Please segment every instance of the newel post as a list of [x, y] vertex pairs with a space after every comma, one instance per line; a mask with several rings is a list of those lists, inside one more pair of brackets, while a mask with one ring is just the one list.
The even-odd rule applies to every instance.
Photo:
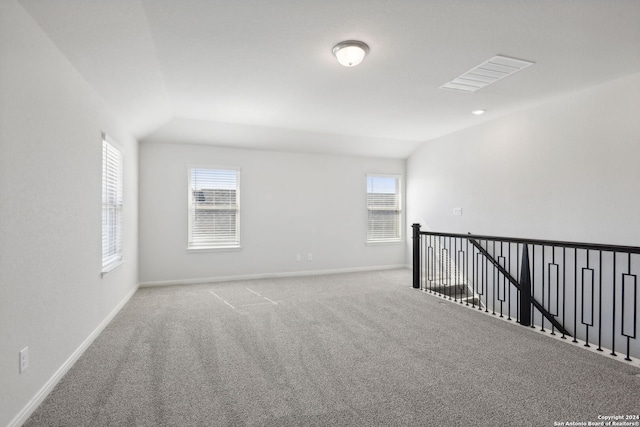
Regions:
[[531, 278], [528, 251], [528, 246], [525, 242], [523, 245], [523, 251], [521, 263], [520, 284], [521, 288], [520, 295], [520, 318], [519, 323], [524, 326], [531, 326]]
[[420, 288], [420, 250], [420, 224], [415, 223], [412, 224], [413, 232], [413, 288], [418, 289]]

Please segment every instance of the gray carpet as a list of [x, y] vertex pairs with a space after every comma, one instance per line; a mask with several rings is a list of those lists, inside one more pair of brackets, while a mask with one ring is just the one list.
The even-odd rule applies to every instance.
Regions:
[[510, 324], [412, 289], [410, 270], [389, 271], [140, 289], [24, 425], [31, 426], [334, 426], [350, 425], [373, 426], [417, 425], [432, 426], [554, 426], [554, 422], [597, 421], [599, 415], [640, 414], [640, 370], [548, 338], [528, 328]]

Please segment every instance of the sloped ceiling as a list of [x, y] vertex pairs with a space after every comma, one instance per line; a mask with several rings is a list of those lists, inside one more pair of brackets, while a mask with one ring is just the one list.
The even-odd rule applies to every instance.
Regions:
[[[640, 0], [434, 0], [428, 1], [406, 0], [303, 1], [289, 0], [19, 0], [25, 9], [139, 140], [189, 142], [256, 148], [396, 157], [405, 158], [422, 142], [554, 97], [640, 72]], [[498, 54], [531, 61], [536, 64], [477, 92], [465, 93], [441, 89], [441, 85]], [[360, 66], [348, 69], [338, 64], [330, 51], [336, 43], [349, 39], [363, 40], [372, 50]], [[469, 114], [474, 109], [486, 109], [488, 113], [480, 117]]]

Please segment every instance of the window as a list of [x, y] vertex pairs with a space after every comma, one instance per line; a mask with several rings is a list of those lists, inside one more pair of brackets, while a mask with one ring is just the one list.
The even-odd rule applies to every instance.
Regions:
[[402, 224], [401, 177], [393, 175], [375, 175], [367, 174], [367, 202], [368, 218], [367, 241], [372, 243], [379, 242], [385, 242], [400, 241], [402, 237]]
[[121, 264], [123, 258], [122, 251], [122, 219], [123, 197], [123, 156], [116, 146], [111, 142], [107, 136], [103, 134], [102, 149], [102, 272], [106, 273]]
[[224, 169], [202, 168], [193, 167], [189, 169], [189, 226], [188, 249], [235, 248], [240, 247], [239, 232], [239, 169]]

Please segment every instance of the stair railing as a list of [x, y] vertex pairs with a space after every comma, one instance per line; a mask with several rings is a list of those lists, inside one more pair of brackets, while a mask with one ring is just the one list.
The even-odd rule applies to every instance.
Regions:
[[631, 360], [631, 356], [640, 357], [640, 343], [637, 339], [639, 296], [637, 279], [640, 274], [640, 247], [609, 245], [432, 232], [420, 231], [420, 224], [413, 224], [413, 287], [498, 316], [517, 321], [524, 326], [539, 327], [544, 333], [548, 327], [552, 335], [560, 334], [562, 339], [573, 338], [572, 342], [583, 341], [587, 347], [597, 345], [596, 351], [608, 349], [613, 357], [623, 347], [626, 354], [625, 360]]

